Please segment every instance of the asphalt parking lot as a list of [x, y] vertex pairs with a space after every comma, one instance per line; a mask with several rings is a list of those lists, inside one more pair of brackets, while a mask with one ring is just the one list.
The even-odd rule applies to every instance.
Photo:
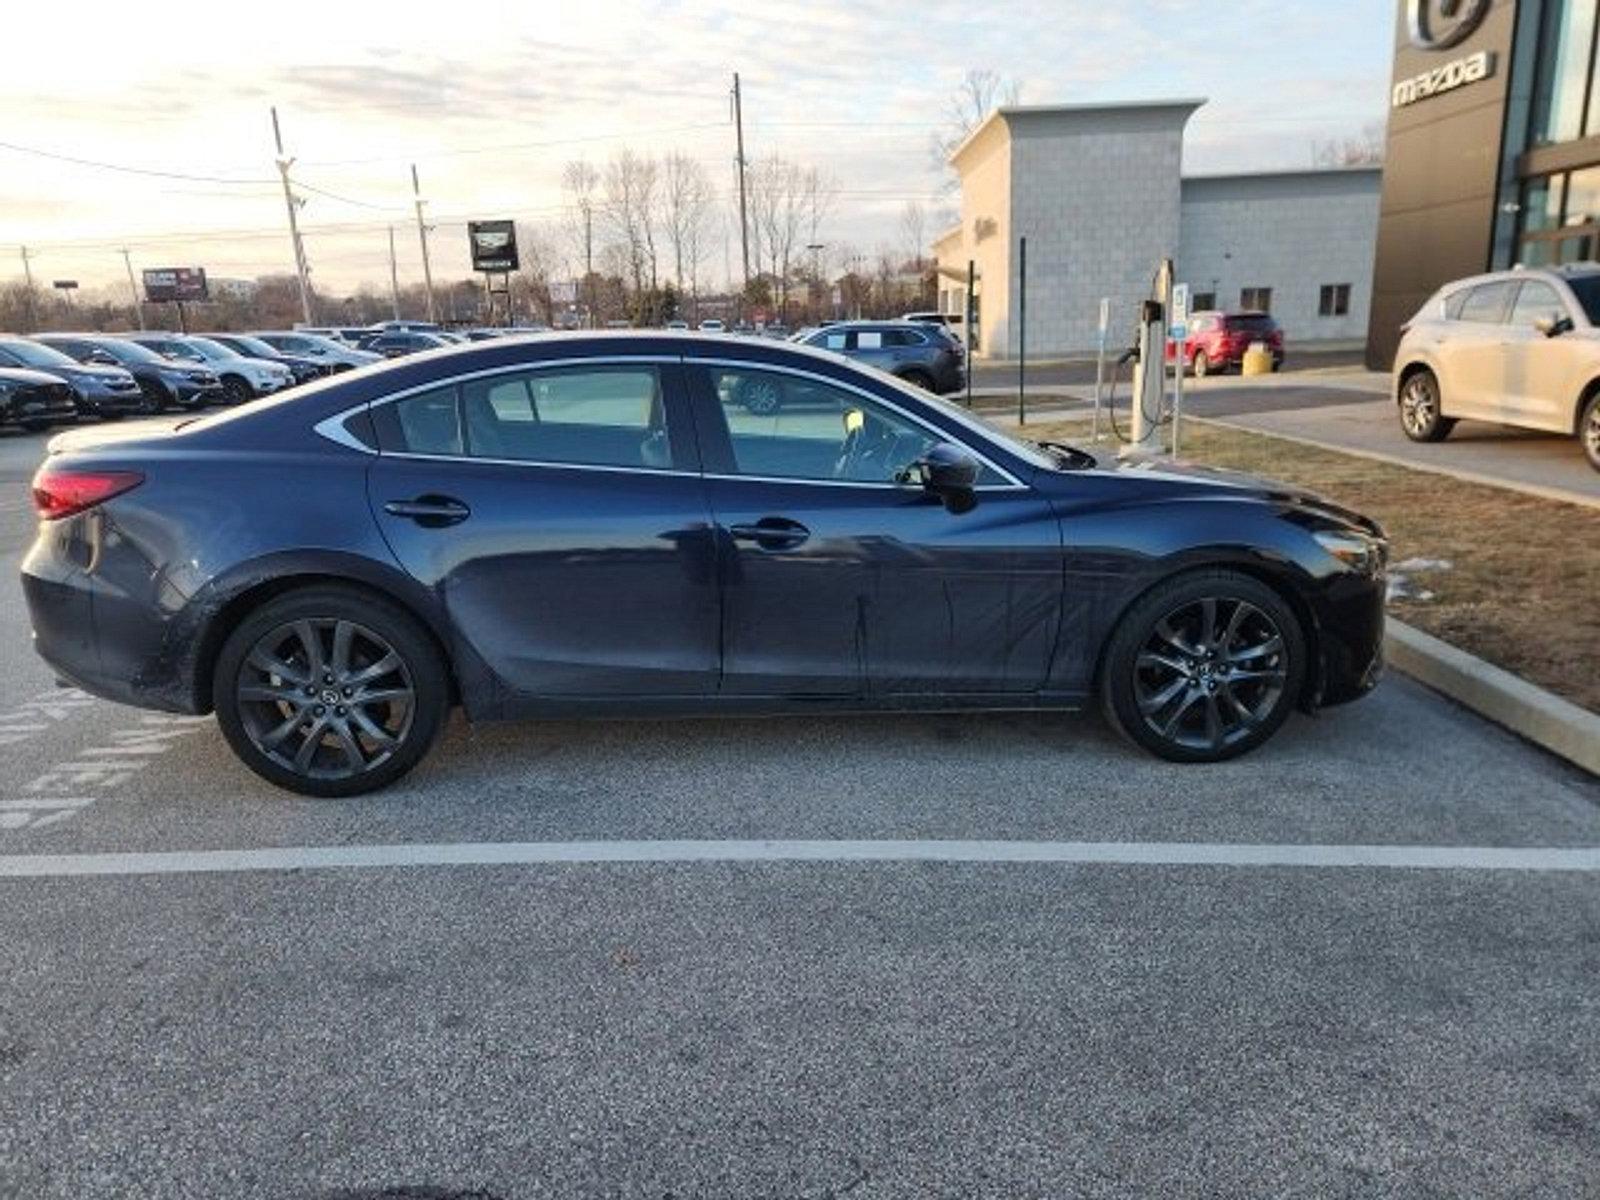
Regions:
[[1586, 1196], [1600, 1171], [1600, 785], [1399, 677], [1359, 704], [1294, 722], [1254, 758], [1201, 770], [1156, 763], [1121, 745], [1094, 717], [1024, 714], [452, 726], [438, 752], [393, 790], [351, 801], [315, 801], [275, 791], [234, 762], [210, 721], [147, 715], [58, 689], [30, 651], [14, 565], [33, 532], [24, 489], [44, 439], [0, 435], [0, 1190], [0, 1196], [730, 1196]]

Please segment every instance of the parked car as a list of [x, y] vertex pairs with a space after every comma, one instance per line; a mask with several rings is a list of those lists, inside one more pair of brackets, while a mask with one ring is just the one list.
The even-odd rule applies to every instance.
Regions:
[[54, 424], [69, 423], [76, 419], [77, 411], [73, 387], [56, 375], [26, 368], [0, 367], [0, 426], [17, 426], [30, 431], [42, 430]]
[[251, 334], [282, 352], [309, 359], [327, 366], [330, 373], [337, 373], [382, 361], [384, 356], [312, 334], [290, 331], [258, 331]]
[[946, 313], [930, 310], [906, 312], [900, 319], [907, 321], [942, 325], [959, 335], [965, 323], [964, 313]]
[[0, 336], [0, 367], [18, 367], [51, 375], [69, 384], [73, 391], [77, 414], [113, 419], [145, 410], [146, 401], [138, 383], [128, 371], [120, 367], [80, 363], [57, 349], [22, 337]]
[[362, 336], [372, 332], [368, 327], [324, 327], [297, 325], [294, 332], [344, 343], [355, 347]]
[[1447, 284], [1432, 296], [1404, 327], [1393, 368], [1394, 393], [1402, 430], [1415, 442], [1435, 442], [1447, 437], [1459, 419], [1473, 419], [1576, 437], [1591, 466], [1600, 471], [1600, 265], [1586, 264], [1553, 268], [1525, 269], [1477, 276]]
[[[854, 321], [835, 324], [811, 333], [803, 344], [833, 351], [872, 365], [917, 386], [940, 395], [962, 390], [966, 383], [965, 348], [943, 325], [900, 321]], [[758, 403], [769, 403], [774, 397], [751, 397]]]
[[684, 331], [688, 331], [690, 327], [687, 321], [680, 319], [672, 319], [665, 322], [665, 328], [669, 330]]
[[[1197, 378], [1241, 367], [1245, 353], [1254, 342], [1265, 343], [1272, 356], [1272, 369], [1279, 370], [1284, 358], [1284, 341], [1282, 331], [1274, 319], [1266, 313], [1251, 311], [1228, 313], [1207, 310], [1194, 313], [1189, 320], [1184, 348], [1184, 368]], [[1169, 365], [1176, 361], [1178, 343], [1168, 338], [1164, 358]]]
[[438, 333], [411, 331], [391, 331], [381, 335], [366, 344], [371, 351], [388, 358], [398, 357], [424, 350], [442, 348], [457, 344]]
[[169, 359], [151, 348], [120, 337], [77, 333], [45, 333], [32, 335], [32, 339], [60, 350], [80, 362], [120, 366], [133, 375], [145, 397], [145, 411], [154, 412], [170, 407], [191, 411], [209, 404], [221, 403], [225, 398], [219, 378], [208, 367]]
[[726, 325], [722, 320], [714, 318], [703, 319], [699, 324], [698, 328], [700, 332], [709, 333], [722, 333], [726, 331]]
[[170, 358], [204, 364], [217, 374], [227, 403], [236, 404], [274, 394], [292, 385], [294, 376], [288, 367], [273, 361], [244, 356], [218, 342], [201, 336], [161, 334], [141, 332], [127, 334], [129, 340], [156, 350]]
[[[1102, 706], [1131, 741], [1179, 762], [1229, 759], [1264, 743], [1297, 707], [1336, 704], [1366, 693], [1380, 675], [1386, 543], [1375, 523], [1302, 491], [1232, 473], [1105, 464], [1069, 446], [1023, 442], [904, 382], [833, 355], [766, 340], [631, 333], [498, 340], [326, 381], [288, 403], [246, 407], [156, 434], [136, 427], [59, 435], [33, 484], [41, 531], [21, 566], [36, 648], [62, 678], [115, 701], [177, 712], [212, 712], [241, 761], [273, 783], [313, 795], [350, 795], [390, 783], [422, 759], [457, 701], [474, 720], [524, 715]], [[732, 398], [746, 379], [766, 377], [808, 386], [810, 406], [755, 420]]]
[[308, 357], [293, 355], [280, 350], [259, 338], [250, 335], [229, 333], [207, 333], [206, 338], [242, 356], [278, 363], [289, 369], [294, 384], [298, 385], [332, 373], [332, 366]]

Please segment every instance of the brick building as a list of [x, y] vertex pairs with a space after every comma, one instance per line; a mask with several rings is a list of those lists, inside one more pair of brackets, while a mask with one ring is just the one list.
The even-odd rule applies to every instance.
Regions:
[[1318, 341], [1360, 343], [1367, 327], [1382, 172], [1374, 168], [1182, 177], [1183, 130], [1203, 99], [1134, 103], [998, 108], [950, 156], [961, 180], [961, 222], [934, 242], [944, 311], [964, 312], [969, 260], [977, 271], [977, 350], [991, 359], [1018, 354], [1019, 238], [1027, 237], [1027, 344], [1030, 355], [1081, 352], [1095, 347], [1100, 298], [1111, 301], [1111, 344], [1125, 344], [1160, 258], [1170, 257], [1195, 296], [1194, 308], [1266, 308], [1278, 319], [1292, 345]]

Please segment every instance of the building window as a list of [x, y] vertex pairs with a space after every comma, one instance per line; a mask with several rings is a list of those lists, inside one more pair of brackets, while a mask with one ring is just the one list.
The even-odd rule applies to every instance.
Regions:
[[1557, 0], [1547, 6], [1541, 40], [1541, 72], [1535, 89], [1533, 141], [1538, 145], [1574, 140], [1588, 133], [1600, 132], [1596, 124], [1596, 102], [1591, 96], [1595, 58], [1596, 6], [1594, 0]]
[[1242, 310], [1270, 313], [1272, 291], [1271, 287], [1246, 287], [1241, 289], [1240, 305]]
[[1600, 167], [1591, 167], [1562, 174], [1530, 179], [1523, 184], [1520, 217], [1520, 236], [1516, 261], [1528, 267], [1549, 266], [1594, 260], [1600, 241]]
[[1214, 310], [1216, 306], [1216, 294], [1213, 290], [1205, 292], [1197, 292], [1192, 295], [1191, 310], [1197, 312]]
[[1320, 286], [1319, 315], [1325, 317], [1345, 316], [1349, 313], [1350, 284], [1329, 284]]

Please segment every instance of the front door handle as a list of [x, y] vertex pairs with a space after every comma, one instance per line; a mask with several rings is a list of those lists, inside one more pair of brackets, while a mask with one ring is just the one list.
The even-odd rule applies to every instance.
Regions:
[[429, 494], [406, 500], [394, 500], [384, 504], [384, 510], [391, 515], [413, 520], [424, 527], [435, 528], [450, 526], [462, 522], [470, 516], [471, 510], [467, 505], [451, 497]]
[[803, 525], [788, 518], [766, 517], [752, 524], [739, 524], [729, 527], [729, 535], [736, 541], [748, 541], [756, 543], [760, 548], [772, 550], [792, 548], [806, 542], [811, 532]]

